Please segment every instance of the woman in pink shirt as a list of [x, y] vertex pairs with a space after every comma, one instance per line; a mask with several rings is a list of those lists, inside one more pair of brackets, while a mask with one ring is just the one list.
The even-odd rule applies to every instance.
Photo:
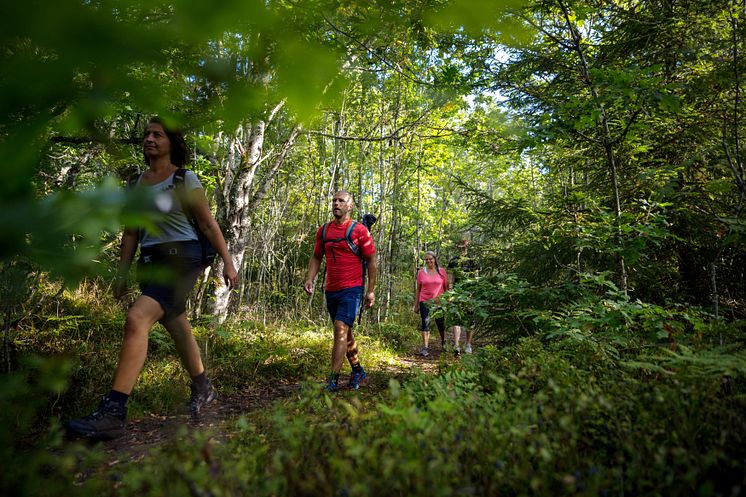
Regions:
[[[429, 356], [430, 314], [429, 301], [438, 302], [440, 296], [448, 287], [448, 276], [444, 268], [439, 267], [435, 253], [432, 251], [427, 251], [424, 255], [425, 266], [418, 271], [416, 281], [417, 283], [414, 308], [415, 313], [419, 313], [421, 318], [422, 323], [421, 327], [423, 342], [423, 347], [420, 352], [420, 356]], [[445, 345], [445, 327], [443, 318], [435, 319], [441, 339], [441, 350]]]

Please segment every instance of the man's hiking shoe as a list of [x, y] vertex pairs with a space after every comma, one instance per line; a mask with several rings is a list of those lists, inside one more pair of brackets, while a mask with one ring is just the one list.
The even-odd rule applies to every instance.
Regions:
[[357, 372], [352, 372], [349, 383], [348, 385], [350, 389], [354, 390], [358, 390], [361, 385], [367, 384], [367, 375], [365, 371], [361, 369], [361, 371]]
[[420, 351], [419, 354], [424, 357], [430, 356], [429, 355], [429, 351], [427, 347], [423, 347]]
[[193, 381], [190, 386], [191, 392], [191, 396], [188, 405], [190, 411], [193, 416], [199, 414], [203, 407], [207, 404], [216, 399], [216, 393], [210, 381], [208, 379], [205, 384], [200, 385]]
[[126, 406], [110, 400], [108, 396], [104, 396], [101, 401], [98, 408], [91, 414], [85, 417], [68, 421], [66, 427], [69, 435], [85, 438], [92, 440], [109, 440], [120, 437], [125, 433], [126, 417], [127, 411]]
[[335, 377], [331, 375], [324, 389], [324, 390], [331, 393], [332, 392], [336, 392], [338, 389], [338, 378]]
[[461, 353], [460, 349], [461, 348], [457, 345], [454, 350], [454, 355], [455, 357], [459, 357]]
[[470, 354], [472, 353], [472, 348], [471, 344], [466, 344], [464, 349], [465, 353]]

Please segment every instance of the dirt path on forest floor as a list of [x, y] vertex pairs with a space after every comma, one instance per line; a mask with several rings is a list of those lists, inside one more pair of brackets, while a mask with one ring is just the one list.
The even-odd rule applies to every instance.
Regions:
[[[300, 383], [280, 385], [248, 385], [241, 391], [229, 396], [222, 396], [206, 407], [200, 415], [195, 418], [188, 414], [185, 407], [183, 414], [161, 415], [154, 414], [128, 420], [126, 434], [120, 438], [103, 443], [106, 463], [110, 468], [124, 463], [140, 461], [152, 450], [174, 439], [184, 429], [201, 431], [209, 430], [217, 434], [215, 440], [220, 441], [220, 433], [229, 438], [230, 434], [221, 430], [221, 426], [239, 417], [266, 407], [277, 400], [291, 397], [300, 393]], [[383, 365], [380, 376], [375, 370], [368, 370], [370, 380], [365, 389], [372, 392], [377, 392], [388, 388], [388, 378], [408, 375], [413, 369], [418, 368], [425, 372], [434, 373], [439, 369], [441, 350], [432, 350], [428, 357], [412, 355], [398, 357], [395, 364]], [[339, 386], [344, 389], [348, 380], [347, 375], [343, 375]]]

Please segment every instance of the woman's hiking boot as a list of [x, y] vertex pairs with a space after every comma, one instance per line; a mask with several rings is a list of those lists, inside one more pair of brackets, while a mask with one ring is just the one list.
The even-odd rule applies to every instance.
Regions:
[[199, 414], [203, 407], [207, 404], [216, 399], [216, 393], [209, 379], [205, 379], [204, 381], [192, 381], [190, 386], [191, 392], [191, 396], [188, 403], [189, 409], [192, 415], [195, 415]]
[[110, 440], [122, 436], [125, 432], [126, 419], [127, 409], [125, 405], [110, 400], [108, 396], [104, 396], [101, 401], [98, 408], [91, 414], [85, 417], [68, 421], [66, 427], [69, 434], [77, 437], [81, 437], [93, 440]]

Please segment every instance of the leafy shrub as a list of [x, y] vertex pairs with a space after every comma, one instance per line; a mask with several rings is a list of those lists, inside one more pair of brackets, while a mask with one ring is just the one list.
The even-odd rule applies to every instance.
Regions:
[[231, 432], [232, 440], [227, 448], [208, 432], [189, 432], [184, 427], [175, 438], [153, 452], [150, 457], [159, 462], [152, 464], [132, 464], [125, 468], [120, 482], [116, 486], [116, 496], [163, 495], [178, 496], [211, 495], [215, 496], [232, 495], [255, 495], [256, 489], [266, 486], [263, 476], [263, 468], [267, 461], [268, 446], [263, 437], [257, 433], [254, 427], [241, 417]]
[[461, 282], [451, 291], [446, 293], [434, 313], [452, 323], [460, 322], [476, 327], [479, 340], [483, 344], [511, 345], [528, 336], [541, 335], [567, 343], [583, 343], [594, 354], [601, 354], [617, 359], [624, 350], [635, 349], [653, 344], [690, 343], [710, 344], [737, 339], [738, 322], [728, 325], [714, 323], [711, 315], [703, 309], [675, 304], [661, 305], [630, 298], [611, 281], [609, 273], [581, 274], [577, 282], [568, 282], [560, 287], [534, 286], [512, 274], [489, 274]]
[[[81, 465], [74, 449], [59, 449], [55, 461], [39, 451], [33, 437], [47, 432], [51, 401], [24, 404], [25, 385], [7, 397], [13, 419], [4, 420], [14, 429], [5, 444], [5, 460], [25, 446], [32, 461], [19, 460], [9, 473], [17, 478], [30, 475], [40, 482], [69, 479], [47, 492], [69, 491], [66, 495], [97, 493], [104, 487], [119, 495], [471, 495], [531, 494], [536, 495], [732, 495], [745, 485], [741, 462], [745, 457], [746, 360], [739, 345], [712, 349], [708, 335], [734, 336], [738, 327], [706, 323], [705, 314], [693, 309], [646, 305], [623, 298], [611, 290], [582, 293], [562, 310], [535, 313], [533, 335], [486, 346], [454, 363], [442, 361], [437, 374], [392, 375], [383, 391], [342, 392], [332, 396], [320, 393], [317, 383], [308, 383], [298, 396], [277, 403], [267, 412], [258, 412], [209, 432], [183, 433], [142, 462], [125, 467], [119, 483], [111, 484], [105, 468], [71, 490], [70, 477]], [[243, 381], [301, 381], [326, 373], [331, 330], [308, 325], [270, 326], [243, 320], [214, 329], [196, 328], [209, 367], [222, 392], [240, 389]], [[180, 367], [165, 345], [154, 349], [134, 400], [139, 409], [171, 409], [171, 403], [186, 395], [185, 386], [172, 383]], [[366, 328], [368, 335], [360, 335], [371, 372], [395, 343], [404, 346], [413, 334], [409, 326], [390, 323]], [[103, 350], [106, 333], [83, 335], [73, 319], [63, 322], [82, 351]], [[662, 347], [653, 340], [660, 323], [676, 329], [673, 343], [667, 335]], [[21, 385], [33, 384], [31, 378], [55, 378], [29, 363]], [[109, 374], [101, 360], [85, 354], [79, 360], [98, 374]], [[35, 431], [15, 428], [19, 418], [34, 419]], [[376, 384], [386, 383], [387, 372], [378, 368]], [[101, 330], [115, 330], [115, 319]], [[52, 327], [40, 334], [54, 336]]]
[[743, 383], [737, 383], [739, 392], [724, 393], [719, 382], [696, 376], [627, 374], [615, 367], [586, 369], [583, 357], [570, 350], [545, 344], [537, 339], [523, 339], [517, 346], [501, 350], [490, 346], [444, 370], [440, 375], [417, 374], [404, 384], [392, 379], [383, 394], [319, 395], [317, 388], [306, 388], [298, 399], [277, 406], [268, 417], [239, 420], [233, 428], [233, 438], [225, 443], [208, 445], [189, 439], [167, 449], [179, 456], [156, 455], [159, 465], [142, 464], [123, 480], [133, 495], [161, 495], [166, 488], [172, 495], [360, 495], [612, 495], [616, 494], [647, 495], [731, 495], [743, 486], [744, 408]]
[[37, 356], [23, 356], [20, 361], [21, 371], [3, 374], [0, 384], [0, 424], [0, 468], [0, 494], [8, 496], [26, 496], [33, 497], [82, 495], [99, 495], [103, 488], [103, 482], [93, 481], [83, 488], [76, 486], [74, 475], [85, 468], [96, 464], [98, 453], [94, 451], [82, 452], [78, 446], [64, 447], [62, 433], [55, 417], [50, 415], [52, 407], [65, 387], [70, 371], [70, 362], [58, 359], [44, 359]]
[[419, 334], [417, 331], [419, 328], [413, 325], [405, 324], [403, 325], [396, 322], [383, 322], [370, 326], [367, 330], [368, 334], [372, 339], [377, 340], [380, 345], [384, 347], [389, 347], [395, 351], [400, 352], [409, 350], [416, 339], [419, 340]]

